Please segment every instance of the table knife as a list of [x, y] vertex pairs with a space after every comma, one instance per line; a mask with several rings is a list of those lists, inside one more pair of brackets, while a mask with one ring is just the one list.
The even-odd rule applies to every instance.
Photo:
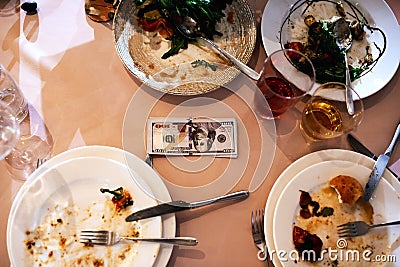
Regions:
[[400, 133], [400, 124], [398, 124], [394, 135], [392, 140], [384, 154], [379, 155], [379, 156], [374, 166], [368, 181], [365, 187], [364, 194], [363, 198], [365, 202], [369, 201], [369, 200], [374, 192], [379, 183], [381, 177], [387, 165], [394, 147], [399, 137]]
[[151, 207], [140, 210], [131, 214], [125, 219], [127, 222], [140, 220], [152, 217], [185, 210], [188, 210], [212, 204], [219, 202], [231, 200], [239, 200], [247, 198], [249, 195], [249, 191], [239, 191], [233, 193], [218, 197], [206, 200], [194, 202], [191, 203], [180, 200], [161, 204]]
[[[352, 148], [357, 152], [362, 154], [373, 159], [373, 160], [377, 160], [378, 157], [373, 153], [365, 146], [355, 137], [351, 134], [348, 134], [347, 139]], [[388, 167], [387, 168], [395, 177], [399, 179], [398, 175]]]

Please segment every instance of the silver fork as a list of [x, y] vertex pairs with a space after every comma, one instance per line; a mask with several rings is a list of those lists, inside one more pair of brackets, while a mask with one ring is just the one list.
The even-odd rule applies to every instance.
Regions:
[[258, 259], [262, 261], [266, 261], [266, 266], [270, 267], [270, 264], [268, 258], [268, 250], [266, 246], [265, 236], [264, 231], [264, 209], [260, 210], [252, 211], [251, 217], [251, 221], [252, 233], [254, 243], [259, 249], [259, 250], [257, 254]]
[[338, 232], [339, 237], [343, 238], [348, 237], [353, 237], [360, 236], [366, 234], [369, 230], [373, 228], [385, 226], [396, 225], [400, 224], [400, 221], [396, 221], [385, 223], [380, 224], [370, 225], [362, 221], [353, 221], [355, 222], [351, 222], [337, 226]]
[[89, 245], [103, 245], [110, 246], [120, 242], [122, 240], [138, 241], [153, 242], [168, 244], [180, 246], [195, 246], [199, 243], [196, 238], [188, 237], [161, 238], [149, 238], [129, 237], [121, 236], [116, 232], [104, 230], [85, 230], [81, 231], [80, 238], [80, 242]]

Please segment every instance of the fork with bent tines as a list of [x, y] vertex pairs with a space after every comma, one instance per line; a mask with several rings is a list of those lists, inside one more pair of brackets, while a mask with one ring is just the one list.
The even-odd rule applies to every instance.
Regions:
[[181, 246], [196, 246], [198, 243], [197, 239], [192, 237], [184, 237], [162, 238], [151, 238], [129, 237], [121, 236], [116, 232], [104, 230], [85, 230], [80, 232], [80, 242], [89, 245], [101, 245], [110, 246], [118, 243], [122, 240], [139, 241], [150, 242], [154, 242], [167, 244]]
[[265, 236], [264, 231], [264, 209], [260, 210], [252, 211], [251, 216], [251, 220], [252, 234], [254, 243], [259, 249], [258, 253], [257, 254], [259, 260], [264, 261], [266, 262], [266, 266], [270, 267], [270, 263], [268, 259], [268, 250], [266, 246]]
[[370, 225], [362, 221], [353, 221], [355, 222], [351, 222], [337, 226], [338, 232], [339, 237], [344, 238], [349, 238], [359, 236], [366, 234], [369, 230], [373, 228], [385, 226], [396, 225], [400, 224], [400, 221], [396, 221], [385, 223], [380, 224]]

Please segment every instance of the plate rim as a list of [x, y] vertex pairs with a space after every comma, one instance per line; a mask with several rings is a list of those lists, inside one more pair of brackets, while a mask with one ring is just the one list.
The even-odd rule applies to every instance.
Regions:
[[[134, 186], [138, 190], [142, 191], [143, 195], [152, 203], [149, 205], [155, 205], [158, 201], [153, 197], [148, 195], [138, 183], [135, 179], [143, 179], [127, 166], [121, 162], [112, 159], [94, 156], [84, 156], [82, 157], [77, 157], [66, 160], [53, 165], [52, 167], [46, 169], [38, 175], [27, 180], [21, 188], [14, 199], [13, 204], [14, 208], [12, 213], [9, 214], [6, 233], [8, 254], [12, 265], [16, 259], [12, 252], [12, 247], [15, 247], [15, 242], [12, 237], [12, 230], [15, 226], [14, 221], [18, 213], [18, 208], [23, 202], [26, 195], [35, 183], [47, 177], [47, 179], [52, 176], [54, 171], [61, 169], [67, 170], [77, 164], [82, 164], [82, 161], [89, 161], [85, 163], [100, 164], [105, 162], [110, 163], [112, 167], [118, 168], [126, 174], [123, 180], [127, 180], [130, 184], [130, 186]], [[81, 178], [72, 177], [72, 175], [67, 175], [63, 181], [62, 186], [71, 185], [82, 180]], [[151, 257], [153, 266], [160, 250], [160, 244], [156, 244], [152, 245], [153, 249], [151, 254], [156, 255]], [[161, 218], [154, 218], [155, 228], [161, 237], [163, 233]], [[87, 179], [94, 181], [97, 180], [90, 175]], [[53, 193], [60, 189], [58, 186], [53, 188]], [[86, 169], [85, 172], [89, 173], [93, 171]], [[149, 186], [146, 190], [151, 190]]]
[[[279, 212], [278, 206], [282, 205], [281, 201], [285, 201], [283, 196], [287, 190], [291, 190], [288, 188], [298, 181], [298, 179], [306, 173], [310, 172], [313, 168], [323, 168], [327, 169], [329, 165], [334, 164], [346, 166], [344, 168], [348, 167], [352, 169], [357, 169], [361, 168], [367, 171], [369, 170], [369, 168], [361, 164], [339, 159], [324, 161], [313, 164], [304, 169], [291, 178], [290, 180], [280, 194], [276, 206], [277, 207], [274, 211], [273, 220], [273, 235], [277, 232], [279, 226], [276, 222], [277, 213]], [[384, 189], [389, 189], [396, 195], [399, 200], [400, 195], [396, 190], [386, 179], [382, 179], [381, 183], [384, 184], [384, 188], [380, 186], [381, 190], [386, 190]], [[305, 184], [311, 185], [309, 184], [314, 184], [314, 186], [320, 186], [323, 181], [329, 181], [330, 178], [326, 177], [321, 178], [314, 183], [310, 181]], [[274, 241], [275, 249], [279, 251], [286, 248], [278, 247], [276, 238]], [[291, 265], [287, 262], [282, 265], [283, 267]], [[367, 181], [368, 177], [363, 178], [363, 180]], [[296, 205], [298, 205], [298, 201], [295, 201]], [[400, 202], [396, 204], [400, 206]], [[333, 172], [337, 172], [335, 169]]]
[[[339, 158], [346, 161], [352, 162], [356, 162], [365, 166], [372, 170], [375, 162], [374, 160], [362, 154], [353, 151], [342, 149], [326, 149], [313, 152], [305, 155], [297, 159], [284, 169], [275, 182], [270, 191], [265, 206], [265, 214], [274, 214], [276, 203], [281, 191], [286, 183], [291, 176], [292, 171], [294, 176], [295, 173], [314, 164], [325, 161], [335, 160]], [[272, 218], [273, 217], [265, 216], [264, 221], [264, 231], [266, 238], [266, 244], [269, 249], [275, 249], [273, 237], [273, 231], [271, 228], [273, 227]], [[400, 184], [396, 178], [386, 169], [382, 177], [385, 179], [395, 188], [395, 190], [400, 192]], [[282, 266], [282, 265], [274, 253], [272, 260], [276, 267]]]
[[[138, 72], [133, 71], [130, 65], [126, 61], [123, 53], [119, 44], [119, 37], [116, 31], [116, 24], [120, 11], [122, 8], [123, 0], [118, 6], [116, 10], [114, 15], [112, 28], [114, 45], [117, 53], [125, 68], [133, 75], [143, 83], [156, 90], [167, 94], [176, 95], [182, 95], [186, 96], [193, 95], [200, 95], [208, 93], [214, 91], [220, 87], [225, 85], [232, 81], [237, 77], [240, 72], [241, 71], [231, 65], [225, 72], [232, 72], [229, 78], [222, 84], [215, 84], [204, 82], [197, 82], [198, 85], [204, 83], [207, 85], [205, 90], [200, 90], [195, 92], [191, 91], [189, 93], [185, 93], [180, 90], [176, 91], [180, 86], [184, 86], [186, 84], [193, 84], [193, 82], [189, 83], [184, 83], [174, 87], [173, 89], [164, 89], [153, 86], [149, 83], [148, 74], [137, 68]], [[257, 28], [254, 13], [252, 9], [246, 0], [233, 0], [244, 10], [246, 10], [246, 14], [252, 19], [250, 21], [252, 26], [251, 28], [254, 33], [252, 35], [250, 39], [252, 40], [251, 45], [247, 49], [249, 51], [240, 57], [244, 57], [240, 60], [245, 64], [249, 62], [254, 53], [256, 47], [257, 41]], [[129, 52], [129, 47], [128, 52], [129, 57], [133, 60]], [[189, 64], [187, 62], [183, 64]]]
[[[54, 164], [73, 158], [85, 156], [92, 156], [97, 157], [110, 158], [120, 162], [126, 164], [127, 158], [132, 160], [143, 168], [145, 173], [151, 172], [154, 176], [159, 178], [160, 182], [158, 186], [159, 193], [164, 195], [163, 197], [170, 201], [172, 200], [167, 188], [155, 171], [137, 156], [130, 152], [117, 147], [101, 145], [85, 145], [82, 146], [71, 148], [56, 155], [41, 165], [28, 179], [31, 179], [42, 172], [45, 168], [49, 168]], [[174, 214], [162, 215], [162, 236], [175, 237], [176, 233], [176, 219]], [[160, 246], [158, 255], [153, 266], [161, 267], [162, 266], [166, 266], [169, 261], [172, 254], [173, 246]], [[11, 205], [10, 213], [12, 212], [14, 205]], [[7, 229], [9, 226], [9, 221], [7, 224]], [[20, 189], [17, 194], [19, 193]]]
[[[362, 99], [366, 98], [373, 95], [382, 89], [391, 81], [400, 65], [400, 52], [394, 48], [400, 47], [400, 29], [398, 26], [397, 19], [389, 5], [383, 0], [350, 0], [351, 3], [361, 5], [367, 10], [379, 10], [379, 12], [368, 12], [376, 22], [376, 18], [385, 19], [385, 24], [380, 25], [386, 36], [387, 41], [386, 50], [377, 64], [371, 71], [359, 79], [354, 84], [355, 89]], [[282, 17], [280, 17], [273, 23], [268, 23], [269, 12], [273, 9], [275, 10], [272, 14], [279, 14], [275, 16], [280, 16], [281, 12], [277, 12], [276, 8], [281, 9], [283, 4], [287, 8], [296, 1], [294, 0], [269, 0], [264, 8], [261, 20], [261, 38], [264, 49], [267, 55], [277, 50], [281, 49], [278, 36], [281, 25]], [[372, 76], [379, 76], [379, 74], [374, 73], [374, 69], [380, 67], [381, 72], [384, 72], [386, 79], [381, 79], [381, 77], [373, 79]], [[270, 32], [276, 30], [277, 40], [274, 42], [268, 39], [268, 35]], [[398, 58], [397, 65], [393, 59], [393, 54]], [[370, 89], [366, 92], [364, 87], [369, 85]], [[319, 84], [316, 84], [312, 91], [316, 89]], [[366, 7], [375, 7], [371, 9]], [[276, 22], [280, 25], [275, 25]], [[388, 69], [387, 65], [391, 67]]]

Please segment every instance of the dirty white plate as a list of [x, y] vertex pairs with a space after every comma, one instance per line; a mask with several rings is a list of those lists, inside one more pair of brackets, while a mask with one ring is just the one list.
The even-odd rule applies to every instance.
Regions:
[[[135, 223], [125, 223], [125, 217], [133, 211], [158, 204], [148, 187], [143, 191], [143, 181], [139, 184], [134, 180], [143, 180], [124, 164], [114, 160], [98, 157], [76, 157], [47, 168], [39, 174], [32, 177], [22, 186], [15, 199], [10, 212], [7, 231], [7, 245], [12, 266], [34, 266], [32, 261], [36, 257], [42, 260], [47, 260], [46, 266], [70, 266], [75, 264], [78, 259], [90, 259], [103, 258], [105, 266], [152, 266], [157, 257], [160, 245], [155, 243], [121, 243], [115, 246], [109, 247], [96, 246], [92, 247], [84, 247], [79, 241], [79, 231], [87, 229], [108, 229], [117, 231], [121, 233], [130, 233], [133, 228], [138, 229], [141, 236], [151, 236], [160, 237], [162, 233], [162, 225], [160, 216]], [[131, 193], [135, 203], [120, 214], [115, 214], [104, 203], [112, 196], [100, 192], [100, 188], [116, 189], [121, 186], [125, 188]], [[30, 251], [40, 251], [43, 255], [32, 256]], [[35, 245], [30, 249], [27, 242], [35, 241]], [[28, 234], [27, 230], [33, 233], [36, 229], [37, 234]], [[65, 240], [65, 245], [59, 242]]]
[[[381, 90], [392, 78], [396, 72], [399, 65], [400, 55], [400, 50], [396, 48], [400, 46], [400, 29], [396, 18], [393, 12], [384, 0], [364, 0], [360, 1], [350, 0], [351, 3], [356, 5], [360, 10], [365, 11], [366, 15], [371, 26], [378, 27], [383, 31], [386, 36], [386, 50], [373, 69], [359, 79], [353, 82], [353, 87], [361, 98], [365, 98]], [[285, 17], [288, 13], [289, 8], [299, 1], [291, 0], [269, 0], [266, 5], [263, 13], [261, 27], [262, 41], [267, 54], [268, 55], [277, 50], [281, 49], [281, 45], [279, 41], [279, 37], [282, 24]], [[375, 35], [368, 36], [370, 44], [374, 41]]]

